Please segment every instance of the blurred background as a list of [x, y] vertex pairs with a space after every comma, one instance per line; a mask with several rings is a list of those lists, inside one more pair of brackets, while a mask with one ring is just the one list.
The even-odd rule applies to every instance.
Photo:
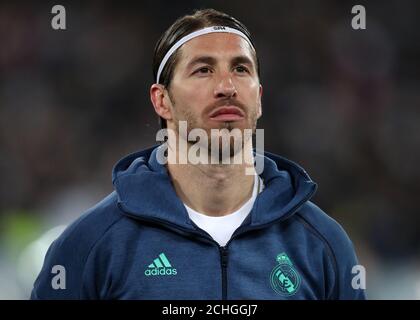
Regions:
[[[264, 88], [263, 116], [257, 127], [265, 129], [265, 149], [286, 157], [302, 165], [319, 186], [314, 201], [345, 228], [355, 245], [361, 264], [367, 268], [367, 295], [372, 299], [420, 299], [420, 212], [418, 201], [420, 190], [420, 82], [420, 30], [419, 26], [420, 2], [412, 0], [358, 1], [170, 1], [148, 0], [139, 2], [103, 1], [76, 2], [0, 1], [0, 299], [27, 299], [48, 247], [67, 225], [113, 190], [111, 179], [112, 166], [124, 155], [155, 144], [155, 135], [160, 126], [149, 99], [149, 87], [153, 83], [152, 70], [153, 48], [159, 37], [175, 19], [197, 8], [211, 7], [232, 15], [247, 25], [253, 35], [261, 62], [262, 83]], [[367, 30], [351, 29], [352, 6], [364, 4], [367, 14]], [[53, 30], [51, 9], [57, 3], [66, 8], [66, 30]]]

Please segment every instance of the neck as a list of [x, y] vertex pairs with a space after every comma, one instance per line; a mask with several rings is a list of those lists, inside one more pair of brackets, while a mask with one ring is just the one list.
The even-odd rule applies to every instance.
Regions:
[[[243, 161], [239, 164], [233, 164], [233, 157], [228, 164], [191, 164], [189, 160], [182, 162], [187, 164], [175, 164], [169, 161], [167, 165], [168, 171], [177, 194], [186, 205], [197, 211], [210, 216], [222, 216], [230, 214], [240, 208], [252, 195], [254, 180], [254, 175], [246, 174], [246, 168], [249, 168], [250, 161]], [[168, 144], [168, 159], [174, 156], [175, 150], [177, 155], [179, 155], [178, 145]], [[243, 154], [248, 155], [252, 154], [252, 139], [244, 145]]]

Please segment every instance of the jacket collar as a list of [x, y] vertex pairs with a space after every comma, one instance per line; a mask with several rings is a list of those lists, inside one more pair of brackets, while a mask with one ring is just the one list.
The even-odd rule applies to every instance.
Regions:
[[[156, 222], [167, 223], [178, 226], [184, 229], [195, 229], [182, 202], [176, 193], [166, 167], [158, 162], [156, 157], [158, 145], [129, 155], [122, 159], [115, 165], [112, 176], [115, 189], [118, 196], [118, 204], [125, 214], [145, 220], [152, 220]], [[317, 186], [310, 178], [303, 168], [291, 161], [277, 155], [265, 152], [263, 156], [258, 154], [255, 156], [264, 157], [264, 169], [261, 175], [265, 185], [264, 190], [258, 195], [248, 221], [251, 227], [256, 227], [269, 224], [280, 219], [285, 219], [294, 213], [302, 205], [312, 197], [316, 190]]]

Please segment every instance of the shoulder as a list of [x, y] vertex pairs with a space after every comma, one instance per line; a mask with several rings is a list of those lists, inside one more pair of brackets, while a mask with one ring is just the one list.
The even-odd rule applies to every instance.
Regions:
[[[90, 253], [95, 246], [111, 228], [119, 222], [123, 217], [118, 208], [117, 203], [117, 197], [115, 193], [112, 193], [105, 198], [90, 209], [70, 225], [66, 229], [51, 245], [46, 255], [42, 269], [34, 285], [34, 289], [31, 296], [34, 299], [79, 299], [81, 294], [81, 289], [85, 267], [87, 261]], [[56, 290], [51, 287], [51, 282], [54, 277], [53, 271], [56, 266], [60, 266], [65, 270], [66, 286], [66, 290]]]
[[308, 200], [299, 210], [296, 214], [297, 214], [299, 220], [309, 229], [314, 233], [315, 233], [325, 241], [327, 241], [329, 245], [333, 247], [342, 246], [346, 246], [351, 245], [351, 241], [349, 237], [343, 227], [334, 219], [313, 203]]
[[84, 213], [79, 218], [69, 225], [59, 238], [55, 241], [57, 245], [82, 245], [86, 250], [93, 245], [117, 222], [123, 217], [117, 205], [117, 196], [115, 192], [113, 192]]

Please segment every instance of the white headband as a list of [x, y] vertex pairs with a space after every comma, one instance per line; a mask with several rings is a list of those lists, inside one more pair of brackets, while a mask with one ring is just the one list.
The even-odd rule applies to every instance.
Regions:
[[222, 32], [229, 33], [233, 33], [238, 35], [244, 38], [249, 44], [253, 48], [252, 44], [248, 37], [242, 32], [236, 29], [225, 26], [213, 26], [198, 30], [187, 35], [182, 38], [175, 43], [166, 54], [160, 64], [157, 75], [156, 83], [159, 83], [161, 73], [163, 70], [167, 62], [173, 53], [186, 42], [196, 37], [207, 34], [212, 33]]

